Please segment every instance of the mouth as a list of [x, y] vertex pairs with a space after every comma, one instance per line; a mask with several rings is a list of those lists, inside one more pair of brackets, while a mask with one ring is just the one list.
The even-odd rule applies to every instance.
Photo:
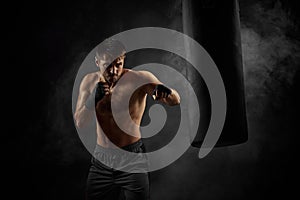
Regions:
[[108, 77], [109, 79], [110, 80], [115, 81], [119, 78], [118, 77], [117, 75], [112, 75]]

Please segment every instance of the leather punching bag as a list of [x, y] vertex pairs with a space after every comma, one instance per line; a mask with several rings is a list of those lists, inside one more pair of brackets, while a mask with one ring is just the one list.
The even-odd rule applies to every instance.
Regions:
[[[218, 147], [239, 144], [247, 141], [248, 137], [245, 98], [244, 92], [243, 65], [241, 43], [240, 26], [239, 9], [237, 0], [224, 1], [210, 0], [183, 0], [182, 8], [183, 12], [183, 32], [188, 35], [198, 42], [209, 54], [218, 68], [223, 80], [225, 88], [227, 100], [227, 107], [225, 123], [221, 134], [215, 146]], [[202, 78], [198, 76], [192, 71], [188, 69], [187, 76], [193, 83], [193, 88], [197, 90], [198, 98], [201, 98], [200, 104], [201, 110], [201, 119], [199, 125], [199, 129], [196, 136], [191, 142], [193, 147], [201, 147], [209, 124], [211, 112], [209, 94], [204, 82]]]

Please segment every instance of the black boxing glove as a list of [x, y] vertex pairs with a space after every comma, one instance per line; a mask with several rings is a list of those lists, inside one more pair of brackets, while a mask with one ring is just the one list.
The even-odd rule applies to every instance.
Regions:
[[157, 99], [164, 98], [168, 97], [172, 92], [173, 91], [169, 88], [161, 84], [157, 84], [155, 88], [152, 95], [155, 100]]
[[105, 95], [105, 91], [103, 85], [103, 83], [99, 82], [98, 82], [95, 87], [93, 91], [92, 92], [92, 93], [88, 98], [85, 103], [86, 108], [90, 110], [94, 110], [97, 104]]

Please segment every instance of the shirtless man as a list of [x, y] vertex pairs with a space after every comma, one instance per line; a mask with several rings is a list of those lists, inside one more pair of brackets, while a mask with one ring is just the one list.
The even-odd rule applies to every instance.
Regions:
[[[99, 67], [99, 71], [88, 74], [83, 78], [80, 86], [78, 99], [74, 116], [76, 124], [79, 128], [83, 127], [91, 118], [96, 111], [97, 123], [97, 142], [90, 169], [87, 181], [87, 191], [86, 195], [87, 199], [117, 199], [121, 188], [122, 188], [127, 199], [136, 199], [141, 200], [149, 198], [149, 182], [147, 172], [143, 173], [131, 173], [114, 169], [114, 162], [130, 163], [130, 160], [123, 161], [130, 158], [115, 153], [114, 149], [120, 148], [130, 152], [141, 153], [145, 151], [141, 140], [141, 133], [139, 128], [145, 108], [147, 95], [151, 95], [154, 99], [162, 102], [168, 105], [177, 105], [181, 102], [177, 91], [167, 87], [156, 78], [152, 73], [145, 71], [137, 71], [123, 68], [126, 51], [124, 47], [119, 41], [111, 39], [107, 39], [96, 49], [95, 62], [96, 66]], [[128, 127], [129, 134], [119, 127], [115, 121], [112, 112], [112, 102], [116, 105], [123, 105], [128, 97], [130, 95], [129, 107], [121, 106], [117, 113], [128, 112], [129, 108], [130, 119], [126, 118], [120, 120], [121, 126], [131, 126], [130, 120], [134, 122], [137, 126]], [[148, 82], [136, 89], [131, 96], [128, 91], [132, 91], [135, 83], [143, 81]], [[121, 77], [123, 77], [122, 84], [117, 84]], [[134, 163], [130, 167], [135, 168]], [[111, 95], [115, 95], [113, 99]]]

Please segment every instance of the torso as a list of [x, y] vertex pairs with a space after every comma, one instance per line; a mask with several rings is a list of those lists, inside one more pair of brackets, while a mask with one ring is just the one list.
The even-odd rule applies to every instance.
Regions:
[[[138, 77], [135, 71], [126, 70], [123, 76], [121, 83], [112, 88], [110, 94], [105, 96], [101, 101], [99, 101], [96, 107], [97, 125], [97, 143], [102, 146], [107, 147], [114, 147], [109, 141], [111, 141], [115, 145], [119, 147], [125, 146], [133, 143], [140, 139], [141, 135], [139, 127], [145, 109], [146, 103], [146, 93], [139, 88], [131, 95], [129, 91], [133, 91], [135, 86], [134, 83], [136, 83]], [[121, 116], [125, 115], [131, 117], [123, 117], [118, 120], [119, 126], [116, 122], [112, 112], [112, 104], [115, 105], [113, 110], [115, 115]], [[127, 130], [123, 131], [118, 127], [122, 127], [126, 126]], [[125, 100], [130, 99], [129, 103]], [[125, 133], [130, 131], [130, 134]]]

